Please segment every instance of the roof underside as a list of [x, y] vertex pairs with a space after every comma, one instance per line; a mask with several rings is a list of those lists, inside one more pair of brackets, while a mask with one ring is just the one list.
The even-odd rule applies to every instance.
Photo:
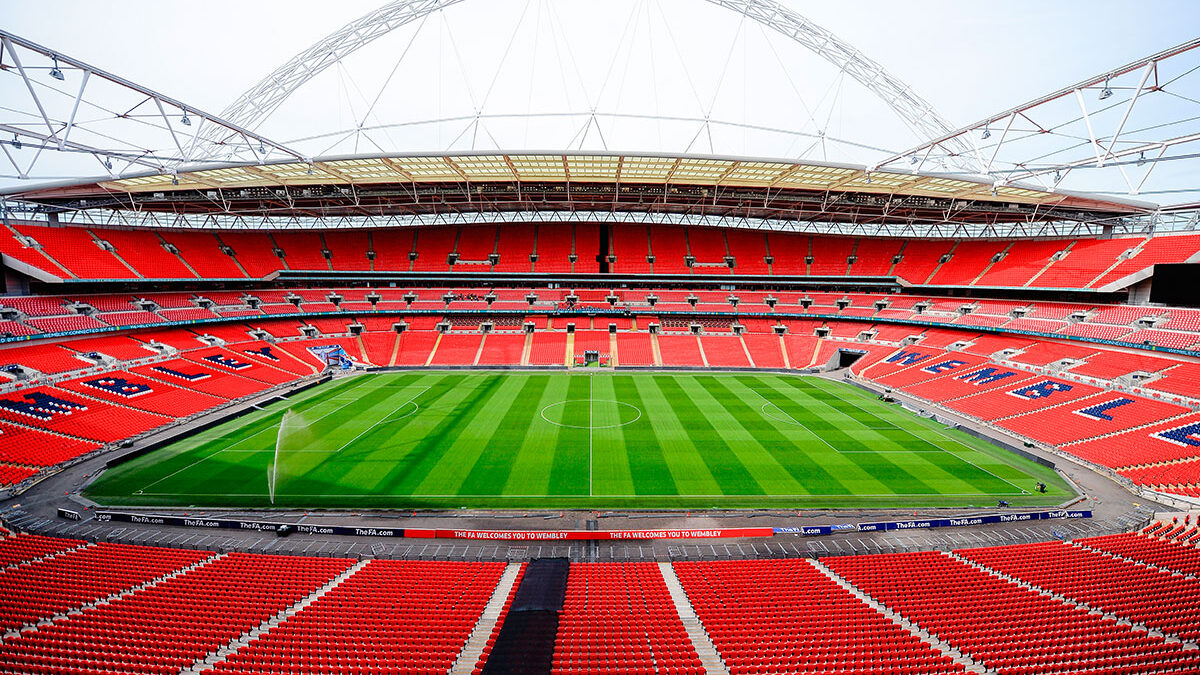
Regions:
[[1092, 221], [1153, 211], [1150, 204], [1100, 199], [1015, 186], [997, 186], [973, 177], [877, 170], [841, 165], [711, 157], [542, 153], [334, 158], [302, 163], [221, 166], [172, 175], [152, 174], [122, 179], [34, 189], [7, 196], [46, 211], [69, 212], [96, 209], [132, 209], [170, 213], [258, 216], [332, 217], [561, 210], [671, 213], [840, 222], [894, 221], [1000, 223], [1064, 220]]

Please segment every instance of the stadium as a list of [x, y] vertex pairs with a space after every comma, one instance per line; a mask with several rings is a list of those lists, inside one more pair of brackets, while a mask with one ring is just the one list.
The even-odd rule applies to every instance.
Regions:
[[[157, 3], [116, 8], [70, 5], [51, 23], [34, 3], [17, 3], [0, 26], [0, 673], [244, 675], [591, 673], [1127, 674], [1200, 672], [1200, 48], [1195, 8], [1163, 1], [1119, 27], [1097, 7], [1021, 7], [995, 25], [977, 9], [926, 2], [867, 15], [786, 0], [615, 0], [600, 7], [554, 0], [364, 0], [337, 7], [218, 3], [197, 14]], [[1029, 23], [1018, 53], [994, 62], [988, 50], [1011, 47], [1010, 19]], [[1085, 36], [1099, 25], [1121, 37], [1100, 50]], [[942, 23], [962, 29], [940, 46], [926, 40]]]

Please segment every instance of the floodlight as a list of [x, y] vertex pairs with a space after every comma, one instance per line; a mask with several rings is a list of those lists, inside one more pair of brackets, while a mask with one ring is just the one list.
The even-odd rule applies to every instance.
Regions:
[[65, 77], [61, 70], [59, 69], [57, 61], [57, 57], [52, 55], [53, 63], [53, 68], [49, 71], [49, 75], [53, 78], [60, 81], [64, 81]]
[[1144, 154], [1144, 151], [1142, 151], [1139, 156], [1138, 161], [1137, 159], [1136, 165], [1140, 167], [1144, 165], [1146, 161]]
[[171, 177], [171, 182], [173, 186], [178, 186], [179, 184], [178, 176], [173, 174]]
[[112, 170], [113, 166], [111, 159], [112, 158], [106, 157], [105, 156], [104, 163], [103, 162], [104, 166], [107, 170]]
[[21, 150], [22, 146], [21, 142], [15, 132], [11, 143], [14, 149]]
[[191, 121], [187, 114], [186, 110], [184, 110], [183, 115], [180, 121], [184, 126], [191, 126]]
[[982, 133], [982, 139], [986, 140], [987, 139], [991, 138], [991, 134], [990, 129], [986, 126]]
[[1106, 77], [1104, 86], [1099, 95], [1099, 100], [1104, 100], [1111, 97], [1114, 94], [1109, 86], [1109, 79], [1110, 78]]

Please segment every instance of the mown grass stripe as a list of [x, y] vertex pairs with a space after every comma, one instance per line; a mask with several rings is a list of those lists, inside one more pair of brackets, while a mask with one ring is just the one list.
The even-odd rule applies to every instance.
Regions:
[[704, 449], [698, 454], [720, 486], [720, 491], [726, 494], [767, 494], [765, 488], [757, 482], [705, 413], [695, 404], [694, 391], [703, 389], [692, 380], [681, 377], [667, 377], [658, 380], [659, 388], [673, 404], [675, 410], [684, 424], [684, 429], [693, 446]]
[[722, 489], [686, 430], [687, 426], [676, 413], [673, 401], [667, 398], [659, 385], [659, 380], [670, 376], [651, 375], [633, 380], [640, 398], [643, 402], [651, 433], [645, 439], [645, 444], [652, 444], [659, 448], [673, 482], [680, 494], [722, 494]]
[[[499, 410], [489, 411], [486, 420], [493, 423], [491, 435], [483, 446], [457, 489], [458, 494], [489, 495], [503, 493], [523, 439], [523, 432], [538, 414], [538, 405], [550, 379], [544, 375], [524, 375], [518, 378], [508, 377], [519, 384], [519, 389], [501, 418]], [[482, 414], [472, 424], [479, 424]]]
[[615, 430], [620, 437], [633, 488], [625, 494], [658, 495], [680, 495], [680, 490], [672, 474], [672, 466], [664, 454], [662, 445], [657, 442], [651, 419], [651, 406], [643, 398], [635, 376], [613, 376], [612, 385], [614, 394], [618, 400], [630, 402], [642, 411], [642, 416], [634, 423]]

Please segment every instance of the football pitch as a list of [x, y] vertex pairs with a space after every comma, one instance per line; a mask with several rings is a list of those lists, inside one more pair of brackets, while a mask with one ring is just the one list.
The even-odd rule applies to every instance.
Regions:
[[[1075, 493], [1055, 472], [986, 442], [883, 402], [851, 385], [820, 378], [769, 374], [452, 372], [424, 371], [360, 375], [328, 383], [200, 432], [105, 471], [87, 490], [88, 496], [105, 505], [259, 507], [273, 505], [292, 508], [542, 508], [642, 509], [993, 506], [1002, 498], [1015, 506], [1056, 505]], [[1033, 489], [1039, 480], [1049, 487], [1044, 496]]]

